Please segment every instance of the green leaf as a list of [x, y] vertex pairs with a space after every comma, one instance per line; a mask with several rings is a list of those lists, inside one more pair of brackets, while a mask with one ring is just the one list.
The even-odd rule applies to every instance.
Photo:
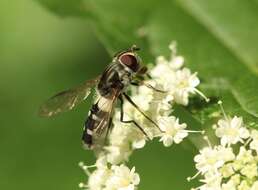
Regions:
[[[118, 0], [101, 0], [95, 1], [91, 0], [79, 1], [66, 0], [66, 1], [55, 0], [51, 1], [55, 6], [57, 10], [62, 10], [69, 15], [81, 15], [79, 10], [75, 9], [83, 2], [85, 7], [91, 7], [87, 10], [88, 18], [99, 37], [110, 53], [111, 53], [135, 44], [139, 45], [143, 49], [142, 53], [143, 59], [147, 62], [153, 60], [153, 57], [162, 54], [168, 55], [169, 52], [167, 46], [173, 39], [178, 42], [179, 52], [185, 57], [187, 65], [194, 71], [198, 71], [199, 75], [202, 79], [207, 88], [204, 88], [204, 92], [208, 93], [210, 88], [224, 100], [228, 113], [242, 115], [247, 117], [251, 121], [258, 121], [258, 55], [256, 52], [258, 48], [258, 6], [257, 1], [230, 0], [226, 1], [184, 0], [157, 1], [137, 0], [124, 1]], [[37, 0], [42, 2], [45, 0]], [[78, 14], [74, 13], [78, 10]], [[226, 103], [226, 98], [229, 103]]]
[[[221, 109], [218, 103], [219, 99], [223, 102], [222, 106], [226, 113], [227, 114], [233, 116], [233, 115], [242, 116], [244, 119], [246, 125], [254, 127], [258, 127], [253, 125], [257, 120], [257, 118], [244, 111], [243, 110], [235, 98], [230, 91], [226, 90], [215, 91], [210, 89], [208, 90], [206, 89], [207, 94], [210, 94], [210, 102], [206, 103], [205, 100], [195, 97], [191, 98], [189, 104], [186, 108], [191, 114], [199, 123], [204, 124], [209, 121], [212, 120], [216, 120], [213, 122], [215, 122], [220, 118], [224, 117]], [[220, 99], [217, 97], [221, 97]]]
[[41, 4], [57, 14], [63, 17], [66, 16], [82, 16], [88, 13], [88, 7], [85, 5], [83, 0], [68, 0], [70, 1], [64, 0], [35, 0], [37, 1], [41, 3]]
[[[258, 97], [255, 96], [258, 92], [257, 85], [258, 79], [254, 72], [253, 72], [246, 66], [244, 62], [237, 57], [228, 49], [223, 40], [217, 38], [203, 25], [194, 17], [188, 14], [186, 10], [177, 5], [171, 4], [172, 5], [163, 7], [153, 15], [149, 28], [151, 45], [157, 54], [162, 53], [164, 45], [171, 40], [171, 36], [178, 41], [180, 45], [180, 49], [186, 57], [188, 64], [193, 70], [197, 70], [202, 78], [208, 83], [212, 83], [213, 81], [221, 78], [227, 82], [229, 86], [229, 89], [233, 94], [244, 110], [250, 114], [256, 117], [258, 116]], [[164, 23], [167, 19], [165, 18], [170, 18], [171, 25]], [[156, 35], [161, 33], [165, 35]]]
[[257, 14], [258, 6], [254, 2], [250, 1], [233, 0], [221, 1], [213, 1], [209, 2], [204, 0], [197, 0], [193, 1], [189, 0], [178, 0], [178, 3], [191, 15], [213, 35], [236, 57], [249, 67], [255, 72], [258, 73], [258, 56], [257, 51], [258, 35], [257, 31], [258, 31], [257, 19], [258, 13]]

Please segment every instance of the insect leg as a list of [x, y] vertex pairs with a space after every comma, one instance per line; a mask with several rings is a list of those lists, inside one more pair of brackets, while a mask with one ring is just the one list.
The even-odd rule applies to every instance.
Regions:
[[155, 122], [141, 110], [133, 101], [126, 93], [123, 93], [123, 96], [127, 99], [129, 103], [135, 107], [145, 118], [153, 124], [154, 124], [154, 126], [158, 128], [161, 133], [162, 131], [159, 126], [158, 126], [156, 122]]
[[123, 123], [131, 123], [135, 125], [146, 137], [150, 140], [149, 136], [147, 134], [144, 130], [136, 121], [132, 120], [124, 120], [124, 111], [123, 107], [124, 101], [122, 96], [119, 96], [120, 102], [121, 102], [120, 106], [121, 106], [120, 108], [121, 112], [120, 117], [120, 121]]
[[110, 132], [112, 129], [112, 124], [113, 118], [111, 117], [109, 121], [108, 127], [105, 135], [105, 142], [107, 142], [107, 138], [110, 133]]
[[167, 91], [161, 90], [154, 87], [150, 84], [144, 83], [143, 81], [141, 82], [131, 82], [131, 85], [138, 86], [143, 85], [157, 92], [162, 93], [167, 93]]

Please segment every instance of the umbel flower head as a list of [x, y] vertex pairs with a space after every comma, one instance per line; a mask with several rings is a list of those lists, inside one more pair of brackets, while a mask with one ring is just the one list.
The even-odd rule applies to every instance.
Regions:
[[[97, 161], [96, 165], [93, 166], [87, 166], [82, 163], [79, 164], [85, 172], [85, 173], [89, 175], [88, 185], [81, 183], [78, 185], [82, 188], [85, 188], [97, 190], [134, 190], [137, 185], [139, 184], [140, 180], [140, 179], [139, 175], [135, 172], [135, 168], [130, 169], [126, 166], [123, 164], [119, 165], [115, 165], [109, 166], [107, 165], [105, 156], [101, 156]], [[90, 167], [96, 168], [92, 173], [88, 172]]]
[[244, 139], [247, 139], [250, 135], [248, 129], [244, 126], [242, 117], [240, 117], [234, 116], [232, 119], [225, 116], [225, 118], [219, 120], [217, 125], [214, 125], [214, 126], [216, 130], [215, 132], [216, 134], [220, 139], [223, 146], [239, 143], [237, 142], [244, 142]]
[[[207, 100], [207, 99], [201, 92], [196, 89], [200, 82], [196, 73], [192, 73], [188, 68], [183, 67], [184, 62], [184, 58], [176, 53], [176, 44], [172, 42], [169, 47], [171, 51], [170, 60], [160, 55], [156, 60], [155, 66], [149, 66], [149, 74], [151, 78], [144, 82], [163, 92], [158, 92], [146, 86], [134, 87], [131, 88], [131, 98], [140, 108], [148, 116], [158, 125], [154, 125], [149, 120], [129, 103], [125, 102], [124, 106], [125, 114], [125, 120], [135, 120], [145, 132], [147, 136], [141, 132], [138, 128], [131, 124], [125, 124], [120, 121], [120, 110], [116, 108], [113, 118], [113, 127], [108, 139], [108, 143], [103, 152], [99, 154], [96, 164], [91, 167], [81, 164], [82, 167], [89, 177], [87, 184], [80, 183], [80, 187], [91, 190], [135, 190], [140, 181], [140, 177], [135, 171], [134, 167], [130, 169], [123, 164], [130, 159], [129, 158], [135, 149], [139, 149], [145, 146], [147, 139], [159, 138], [159, 141], [163, 143], [165, 147], [170, 147], [173, 143], [178, 144], [186, 138], [190, 132], [201, 132], [187, 130], [187, 124], [180, 122], [180, 119], [172, 115], [173, 104], [188, 105], [190, 95], [199, 94]], [[92, 172], [88, 171], [93, 167], [95, 170]]]
[[[137, 110], [126, 101], [124, 105], [124, 110], [126, 110], [125, 117], [126, 120], [135, 120], [143, 129], [147, 134], [150, 139], [156, 138], [160, 138], [160, 140], [166, 147], [170, 146], [174, 143], [178, 144], [186, 137], [188, 136], [189, 132], [196, 132], [187, 130], [187, 125], [180, 122], [179, 118], [172, 116], [173, 104], [187, 105], [189, 101], [190, 95], [196, 93], [200, 94], [204, 97], [196, 88], [199, 83], [199, 79], [197, 77], [197, 73], [192, 74], [188, 68], [183, 67], [184, 62], [184, 58], [176, 54], [176, 43], [171, 43], [169, 47], [171, 51], [171, 56], [169, 60], [162, 56], [157, 57], [155, 66], [150, 66], [149, 72], [151, 79], [145, 81], [146, 84], [150, 84], [157, 89], [164, 91], [163, 93], [158, 92], [145, 86], [141, 86], [136, 88], [132, 88], [131, 99], [159, 126], [160, 130], [152, 124]], [[143, 148], [146, 143], [146, 136], [142, 133], [132, 124], [124, 124], [120, 122], [120, 109], [116, 110], [113, 122], [113, 129], [109, 137], [109, 146], [106, 147], [109, 163], [116, 164], [127, 161], [133, 150]]]
[[[258, 189], [258, 167], [257, 144], [257, 130], [250, 131], [244, 124], [242, 117], [235, 116], [232, 118], [226, 115], [222, 106], [221, 107], [225, 118], [220, 119], [214, 127], [216, 136], [220, 139], [220, 145], [212, 146], [210, 142], [208, 142], [209, 146], [204, 148], [195, 156], [194, 160], [196, 164], [197, 174], [193, 178], [189, 178], [189, 180], [201, 175], [203, 179], [200, 180], [203, 184], [193, 190], [254, 190]], [[208, 140], [207, 137], [204, 139]], [[220, 106], [221, 102], [219, 102]]]

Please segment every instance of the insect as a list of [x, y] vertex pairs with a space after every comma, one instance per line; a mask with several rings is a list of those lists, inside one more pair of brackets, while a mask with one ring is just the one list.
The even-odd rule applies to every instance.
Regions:
[[140, 109], [133, 101], [126, 92], [129, 85], [144, 85], [157, 91], [163, 92], [149, 85], [144, 83], [144, 76], [147, 75], [147, 68], [141, 65], [141, 60], [137, 53], [135, 52], [139, 50], [134, 44], [130, 49], [117, 53], [113, 58], [112, 62], [107, 67], [102, 74], [94, 79], [85, 82], [77, 87], [59, 93], [55, 95], [48, 100], [39, 108], [39, 116], [50, 117], [65, 111], [71, 110], [90, 95], [92, 88], [96, 87], [97, 94], [98, 96], [95, 103], [92, 105], [85, 123], [82, 138], [83, 144], [88, 148], [93, 149], [102, 148], [105, 142], [112, 125], [112, 116], [114, 108], [118, 100], [120, 100], [120, 104], [121, 112], [120, 121], [124, 123], [133, 123], [147, 138], [148, 136], [141, 126], [135, 120], [125, 120], [123, 106], [125, 98], [130, 103], [154, 125], [159, 128], [157, 124], [143, 112]]

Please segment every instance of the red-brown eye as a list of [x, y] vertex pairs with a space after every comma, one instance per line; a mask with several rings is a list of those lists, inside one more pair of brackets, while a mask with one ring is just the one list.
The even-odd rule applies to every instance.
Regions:
[[137, 72], [139, 68], [139, 64], [135, 56], [128, 54], [123, 54], [125, 55], [121, 55], [119, 59], [122, 63], [131, 69], [132, 71]]

